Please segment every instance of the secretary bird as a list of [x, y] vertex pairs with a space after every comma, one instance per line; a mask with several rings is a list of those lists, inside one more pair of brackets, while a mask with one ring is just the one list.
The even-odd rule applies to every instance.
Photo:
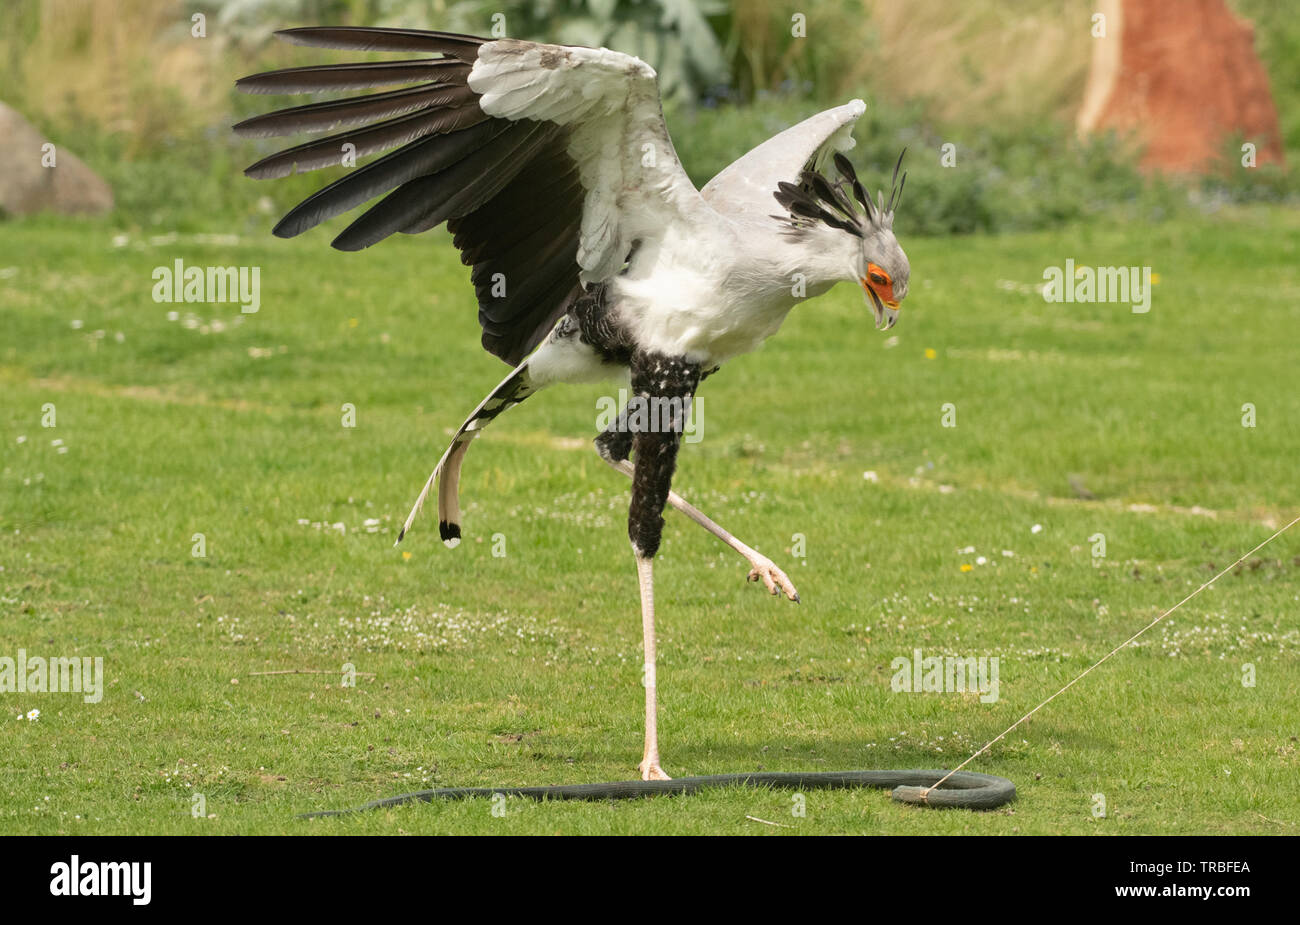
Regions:
[[344, 156], [398, 149], [351, 171], [293, 208], [274, 228], [275, 236], [292, 237], [387, 192], [334, 239], [334, 248], [356, 252], [398, 232], [421, 233], [445, 222], [475, 285], [484, 348], [514, 368], [462, 424], [419, 496], [398, 538], [399, 543], [436, 482], [441, 538], [453, 548], [462, 536], [458, 490], [462, 462], [473, 438], [502, 412], [552, 383], [617, 379], [630, 384], [632, 398], [594, 444], [602, 459], [632, 480], [628, 526], [639, 582], [644, 641], [645, 745], [639, 769], [644, 780], [664, 780], [657, 739], [653, 564], [667, 502], [746, 558], [750, 578], [798, 603], [796, 587], [775, 563], [719, 526], [669, 488], [691, 402], [701, 381], [776, 332], [794, 305], [848, 279], [861, 286], [879, 328], [892, 328], [908, 287], [909, 263], [893, 232], [893, 216], [905, 183], [896, 163], [891, 193], [871, 201], [844, 154], [865, 104], [859, 99], [813, 116], [755, 148], [697, 191], [677, 159], [664, 122], [654, 69], [636, 58], [615, 51], [404, 29], [324, 27], [287, 29], [276, 36], [296, 44], [371, 52], [428, 53], [438, 57], [292, 68], [243, 78], [237, 88], [257, 94], [299, 94], [414, 84], [402, 89], [299, 106], [251, 118], [234, 127], [241, 136], [269, 136], [348, 129], [259, 160], [245, 171], [258, 180], [347, 163]]

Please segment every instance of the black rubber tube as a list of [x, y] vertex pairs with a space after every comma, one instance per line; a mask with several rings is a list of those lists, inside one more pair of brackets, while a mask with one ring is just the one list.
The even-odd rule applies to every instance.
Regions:
[[419, 791], [376, 800], [352, 809], [307, 813], [302, 818], [334, 816], [416, 802], [492, 797], [498, 794], [536, 799], [591, 800], [622, 799], [669, 794], [686, 795], [711, 787], [742, 786], [773, 786], [799, 790], [868, 787], [892, 790], [893, 800], [922, 806], [981, 810], [992, 809], [1010, 802], [1016, 797], [1015, 785], [1006, 778], [975, 772], [960, 771], [948, 778], [941, 789], [927, 790], [949, 772], [942, 770], [861, 770], [834, 772], [764, 772], [688, 777], [665, 781], [647, 781], [635, 780], [587, 784], [523, 787], [477, 788], [447, 788]]

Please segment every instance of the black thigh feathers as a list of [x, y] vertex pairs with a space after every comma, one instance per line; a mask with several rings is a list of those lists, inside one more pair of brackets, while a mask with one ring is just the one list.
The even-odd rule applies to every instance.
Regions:
[[[630, 436], [635, 463], [628, 525], [629, 537], [638, 556], [651, 559], [658, 552], [664, 523], [662, 513], [668, 497], [677, 457], [693, 397], [701, 378], [701, 367], [682, 358], [638, 351], [632, 356], [631, 371], [632, 396], [618, 420]], [[620, 450], [617, 436], [601, 446], [602, 435], [597, 444], [602, 453]]]

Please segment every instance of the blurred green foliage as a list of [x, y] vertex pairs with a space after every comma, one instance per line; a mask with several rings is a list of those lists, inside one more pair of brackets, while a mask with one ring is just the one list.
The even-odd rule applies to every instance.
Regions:
[[725, 0], [455, 0], [449, 3], [430, 0], [207, 0], [202, 5], [214, 11], [217, 25], [243, 46], [254, 46], [268, 38], [276, 23], [296, 22], [330, 24], [360, 23], [393, 27], [436, 28], [471, 34], [521, 38], [592, 47], [608, 47], [637, 56], [651, 64], [659, 74], [664, 96], [697, 98], [717, 86], [728, 85], [727, 62], [709, 19], [727, 14]]
[[[927, 235], [1049, 228], [1107, 210], [1128, 213], [1132, 218], [1159, 219], [1180, 207], [1185, 198], [1173, 185], [1142, 177], [1116, 138], [1106, 136], [1080, 141], [1063, 125], [1033, 123], [984, 127], [932, 125], [925, 120], [920, 105], [892, 106], [869, 100], [868, 110], [856, 127], [857, 146], [849, 153], [866, 185], [885, 188], [901, 149], [909, 148], [903, 164], [910, 174], [897, 225], [902, 232]], [[753, 107], [726, 106], [713, 109], [670, 109], [667, 116], [677, 148], [696, 185], [701, 185], [746, 150], [819, 109], [793, 96], [763, 95]], [[952, 166], [943, 166], [944, 145], [952, 145]]]
[[[1037, 122], [992, 126], [940, 126], [925, 121], [918, 104], [895, 107], [872, 100], [855, 133], [857, 145], [849, 154], [867, 184], [884, 187], [901, 148], [909, 148], [903, 165], [910, 173], [897, 227], [909, 236], [1045, 229], [1098, 215], [1112, 221], [1158, 221], [1191, 211], [1209, 211], [1231, 202], [1277, 201], [1297, 196], [1296, 178], [1277, 169], [1227, 170], [1194, 183], [1140, 175], [1130, 151], [1112, 135], [1081, 140], [1065, 125]], [[119, 217], [125, 226], [198, 231], [222, 218], [251, 233], [265, 233], [280, 214], [339, 174], [333, 169], [262, 182], [242, 177], [242, 168], [277, 147], [278, 138], [254, 142], [230, 138], [225, 125], [266, 106], [266, 97], [240, 98], [240, 114], [195, 138], [171, 139], [143, 157], [124, 158], [122, 137], [87, 127], [78, 135], [79, 155], [96, 166], [116, 190]], [[821, 109], [824, 104], [791, 95], [764, 95], [752, 106], [669, 105], [665, 113], [678, 155], [698, 187], [750, 148]], [[954, 166], [941, 166], [945, 144], [953, 144]], [[1238, 145], [1225, 143], [1224, 163], [1234, 163]]]
[[[807, 17], [817, 41], [796, 40], [786, 7], [741, 0], [322, 0], [122, 0], [114, 18], [133, 34], [151, 31], [152, 47], [183, 50], [201, 59], [193, 82], [161, 79], [146, 56], [132, 47], [112, 58], [102, 19], [70, 39], [67, 26], [52, 25], [40, 0], [17, 0], [0, 13], [0, 75], [6, 80], [3, 98], [106, 177], [117, 193], [119, 222], [126, 228], [200, 230], [220, 221], [251, 233], [265, 233], [276, 216], [334, 177], [335, 170], [263, 183], [242, 178], [239, 169], [281, 146], [274, 141], [234, 139], [228, 126], [254, 113], [297, 102], [238, 94], [233, 78], [256, 70], [341, 59], [337, 54], [270, 41], [272, 29], [307, 23], [363, 23], [491, 33], [494, 13], [504, 13], [508, 35], [605, 45], [635, 52], [654, 62], [670, 91], [666, 114], [677, 151], [693, 180], [701, 185], [746, 150], [802, 119], [858, 95], [869, 101], [852, 157], [868, 183], [883, 186], [901, 147], [909, 147], [907, 195], [899, 216], [900, 231], [926, 235], [1048, 228], [1097, 215], [1109, 221], [1158, 220], [1191, 210], [1208, 211], [1236, 201], [1294, 201], [1300, 188], [1295, 171], [1237, 168], [1240, 139], [1225, 140], [1223, 169], [1198, 182], [1145, 178], [1136, 170], [1131, 149], [1113, 136], [1078, 140], [1071, 126], [1034, 111], [1012, 119], [989, 119], [968, 111], [952, 118], [937, 116], [930, 100], [885, 98], [858, 65], [871, 59], [872, 26], [865, 8], [855, 0], [814, 4]], [[1240, 12], [1255, 19], [1257, 43], [1271, 76], [1287, 148], [1300, 151], [1300, 21], [1269, 0], [1232, 0]], [[42, 73], [58, 73], [53, 58], [40, 69], [22, 58], [24, 47], [42, 41], [40, 55], [67, 54], [122, 78], [99, 99], [82, 92], [55, 109], [41, 93]], [[186, 46], [192, 10], [208, 15], [209, 38]], [[951, 145], [955, 164], [941, 166], [943, 146]]]
[[1230, 5], [1253, 24], [1256, 50], [1268, 71], [1272, 94], [1278, 111], [1283, 147], [1295, 157], [1300, 150], [1300, 7], [1292, 0], [1230, 0]]

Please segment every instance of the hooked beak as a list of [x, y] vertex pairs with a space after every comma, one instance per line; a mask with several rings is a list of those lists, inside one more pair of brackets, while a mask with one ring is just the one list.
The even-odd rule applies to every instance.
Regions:
[[895, 301], [882, 302], [878, 295], [872, 290], [865, 279], [860, 279], [860, 283], [864, 292], [869, 299], [869, 303], [875, 316], [876, 328], [880, 330], [887, 330], [893, 327], [899, 317], [899, 303]]

